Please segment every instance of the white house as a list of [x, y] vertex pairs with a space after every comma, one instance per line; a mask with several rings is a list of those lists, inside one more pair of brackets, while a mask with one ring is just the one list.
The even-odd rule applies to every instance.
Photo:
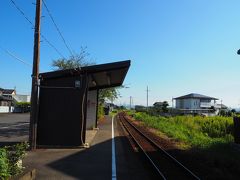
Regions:
[[222, 107], [221, 105], [216, 103], [217, 98], [207, 96], [199, 94], [193, 93], [186, 95], [175, 98], [175, 103], [176, 109], [178, 109], [184, 113], [187, 114], [192, 114], [196, 113], [199, 114], [203, 114], [207, 115], [216, 114], [221, 107]]
[[28, 95], [22, 95], [16, 94], [16, 89], [6, 89], [0, 88], [0, 113], [5, 113], [16, 112], [16, 107], [13, 106], [15, 106], [17, 102], [30, 102], [30, 96]]
[[6, 89], [0, 88], [0, 113], [4, 113], [13, 112], [12, 101], [12, 95], [13, 95], [17, 92], [13, 89]]
[[17, 95], [12, 95], [13, 101], [16, 102], [30, 102], [31, 98], [31, 96], [29, 95], [23, 95], [15, 94]]

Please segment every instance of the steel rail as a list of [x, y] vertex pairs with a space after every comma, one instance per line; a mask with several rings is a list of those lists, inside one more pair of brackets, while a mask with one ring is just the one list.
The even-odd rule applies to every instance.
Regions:
[[[122, 124], [126, 130], [131, 136], [134, 140], [136, 144], [140, 147], [141, 151], [144, 153], [147, 158], [151, 163], [155, 169], [162, 178], [164, 180], [166, 180], [166, 178], [163, 174], [155, 164], [149, 156], [142, 147], [136, 139], [132, 133], [122, 121]], [[121, 116], [118, 117], [122, 120], [121, 121], [123, 120], [120, 118], [124, 118], [123, 116], [119, 117]]]
[[[161, 147], [155, 142], [150, 138], [142, 132], [133, 124], [127, 119], [124, 115], [120, 114], [119, 117], [122, 117], [122, 118], [120, 118], [122, 122], [122, 119], [123, 118], [131, 127], [132, 127], [146, 139], [153, 145], [158, 149], [164, 153], [168, 158], [172, 160], [178, 165], [186, 171], [194, 178], [199, 180], [201, 179], [190, 170], [181, 163], [175, 158], [168, 153]], [[141, 145], [139, 145], [139, 144], [134, 137], [133, 137], [131, 132], [128, 131], [131, 131], [127, 129], [127, 130], [139, 147], [142, 149]], [[122, 124], [124, 125], [125, 129], [126, 127], [123, 122]], [[153, 164], [155, 168], [157, 167], [155, 166], [157, 165]], [[151, 159], [151, 163], [155, 163], [152, 161]], [[143, 149], [144, 154], [146, 154], [144, 151]], [[149, 159], [150, 157], [148, 156], [147, 154], [148, 157]], [[159, 170], [158, 170], [158, 171], [162, 172]]]

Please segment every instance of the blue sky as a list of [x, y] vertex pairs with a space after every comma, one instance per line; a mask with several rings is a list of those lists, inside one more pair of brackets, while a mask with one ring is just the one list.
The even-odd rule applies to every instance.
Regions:
[[[129, 96], [133, 96], [134, 104], [141, 104], [146, 105], [146, 86], [149, 85], [149, 104], [165, 100], [171, 102], [171, 98], [194, 92], [222, 99], [224, 104], [233, 107], [240, 107], [240, 84], [239, 80], [240, 74], [240, 57], [235, 53], [240, 47], [240, 0], [234, 0], [160, 0], [123, 0], [119, 1], [115, 0], [91, 0], [87, 1], [79, 0], [60, 1], [54, 0], [45, 0], [54, 18], [71, 49], [76, 52], [80, 51], [81, 46], [86, 46], [92, 60], [99, 64], [123, 60], [132, 59], [132, 65], [125, 81], [130, 88], [120, 90], [122, 97], [116, 103], [129, 104]], [[33, 44], [33, 30], [31, 26], [13, 5], [10, 0], [2, 0], [0, 4], [1, 27], [0, 42], [1, 47], [10, 51], [27, 62], [32, 64]], [[0, 49], [0, 87], [7, 88], [16, 87], [19, 93], [30, 93], [31, 85], [31, 68], [17, 61]], [[64, 56], [68, 57], [69, 53], [63, 43], [46, 11], [43, 6], [41, 29], [42, 34], [59, 49]], [[58, 59], [59, 55], [45, 42], [41, 41], [41, 53], [40, 70], [43, 72], [52, 70], [51, 63], [53, 59]], [[33, 4], [34, 0], [14, 0], [30, 20], [34, 23], [35, 9]]]

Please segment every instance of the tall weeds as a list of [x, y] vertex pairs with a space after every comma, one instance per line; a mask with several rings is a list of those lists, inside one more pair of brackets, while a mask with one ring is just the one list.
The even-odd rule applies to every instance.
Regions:
[[191, 146], [196, 147], [205, 148], [203, 147], [208, 147], [215, 144], [224, 143], [228, 143], [233, 141], [233, 123], [232, 118], [228, 117], [202, 117], [198, 116], [194, 117], [190, 116], [179, 116], [166, 118], [164, 117], [150, 116], [145, 113], [136, 113], [134, 116], [136, 120], [142, 120], [146, 125], [159, 130], [171, 137], [177, 140], [183, 141]]

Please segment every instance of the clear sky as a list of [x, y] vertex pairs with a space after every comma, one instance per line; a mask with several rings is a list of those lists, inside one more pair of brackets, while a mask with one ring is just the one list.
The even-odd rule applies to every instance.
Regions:
[[[52, 0], [45, 0], [55, 20], [67, 42], [73, 51], [79, 52], [82, 45], [86, 46], [91, 58], [98, 64], [129, 59], [133, 62], [124, 83], [130, 88], [120, 90], [122, 96], [117, 103], [129, 104], [129, 96], [133, 96], [134, 104], [141, 104], [146, 105], [146, 87], [149, 86], [149, 105], [157, 101], [167, 101], [171, 102], [171, 98], [194, 92], [222, 99], [224, 104], [233, 107], [240, 107], [240, 57], [235, 53], [240, 47], [240, 0], [150, 0], [117, 0], [70, 0], [66, 1]], [[0, 46], [13, 53], [18, 57], [31, 64], [33, 51], [33, 28], [14, 6], [10, 0], [1, 0], [0, 5]], [[17, 88], [17, 92], [30, 94], [31, 84], [31, 68], [11, 57], [0, 48], [0, 88]], [[70, 55], [49, 17], [45, 8], [43, 6], [41, 29], [42, 34], [66, 57]], [[40, 68], [41, 72], [52, 70], [51, 61], [61, 56], [43, 40], [41, 46], [41, 55]], [[35, 11], [34, 0], [14, 0], [30, 20], [34, 22]]]

